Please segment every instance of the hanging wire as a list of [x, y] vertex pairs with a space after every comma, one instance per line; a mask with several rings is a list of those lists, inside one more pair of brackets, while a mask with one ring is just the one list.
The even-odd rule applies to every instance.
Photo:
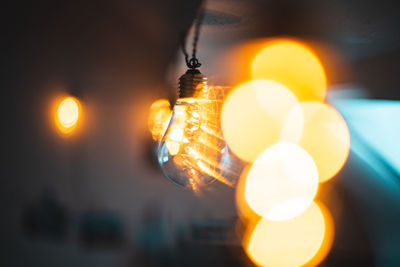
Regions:
[[185, 57], [185, 61], [188, 68], [193, 69], [200, 68], [201, 64], [196, 57], [197, 50], [197, 46], [199, 38], [200, 30], [203, 18], [204, 18], [204, 10], [205, 9], [201, 8], [195, 20], [195, 27], [194, 32], [192, 54], [192, 56], [189, 60], [189, 55], [186, 49], [186, 38], [187, 37], [183, 36], [181, 45], [182, 51]]

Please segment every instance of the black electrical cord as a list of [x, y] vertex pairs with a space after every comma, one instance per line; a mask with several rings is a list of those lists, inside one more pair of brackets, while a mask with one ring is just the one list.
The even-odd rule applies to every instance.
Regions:
[[185, 35], [182, 39], [182, 41], [181, 45], [182, 51], [185, 57], [185, 61], [188, 68], [192, 69], [196, 69], [200, 67], [202, 65], [201, 64], [196, 57], [198, 40], [199, 40], [200, 29], [204, 15], [204, 11], [203, 8], [201, 8], [195, 20], [195, 27], [194, 32], [192, 54], [192, 56], [189, 60], [189, 54], [187, 53], [186, 46], [186, 39]]

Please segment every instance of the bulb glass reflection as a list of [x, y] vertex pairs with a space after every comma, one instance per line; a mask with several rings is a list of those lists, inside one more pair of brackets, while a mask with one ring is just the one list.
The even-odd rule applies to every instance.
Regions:
[[229, 155], [229, 151], [223, 138], [220, 126], [220, 113], [223, 98], [226, 88], [222, 87], [213, 87], [204, 86], [198, 94], [193, 98], [184, 98], [178, 99], [174, 107], [171, 119], [167, 130], [160, 144], [158, 151], [158, 161], [165, 175], [176, 184], [195, 191], [217, 180], [229, 185], [233, 185], [236, 173], [226, 171], [228, 165], [232, 164], [232, 159]]
[[153, 103], [150, 108], [149, 118], [148, 122], [148, 126], [154, 140], [158, 142], [160, 142], [168, 126], [171, 116], [172, 113], [170, 109], [170, 105], [168, 100], [164, 99], [161, 99], [154, 102]]

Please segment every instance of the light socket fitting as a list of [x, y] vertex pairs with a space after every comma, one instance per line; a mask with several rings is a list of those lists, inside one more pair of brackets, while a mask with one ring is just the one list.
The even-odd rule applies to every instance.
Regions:
[[185, 74], [182, 75], [179, 79], [179, 98], [186, 98], [195, 97], [198, 93], [200, 91], [206, 86], [207, 86], [207, 79], [199, 70], [195, 69], [188, 69]]

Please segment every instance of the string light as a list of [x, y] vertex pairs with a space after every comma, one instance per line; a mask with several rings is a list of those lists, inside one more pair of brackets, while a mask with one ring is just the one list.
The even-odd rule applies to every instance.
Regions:
[[217, 180], [231, 186], [233, 186], [239, 174], [234, 171], [227, 170], [227, 166], [232, 166], [232, 161], [226, 144], [222, 135], [222, 131], [220, 125], [220, 115], [226, 88], [215, 86], [208, 86], [207, 79], [198, 69], [201, 65], [196, 56], [200, 25], [204, 13], [201, 10], [195, 24], [192, 56], [190, 60], [185, 48], [184, 39], [182, 39], [182, 49], [188, 69], [186, 73], [179, 78], [179, 97], [174, 106], [172, 116], [168, 127], [161, 141], [158, 151], [158, 161], [165, 175], [176, 184], [192, 190], [197, 191], [213, 182]]

